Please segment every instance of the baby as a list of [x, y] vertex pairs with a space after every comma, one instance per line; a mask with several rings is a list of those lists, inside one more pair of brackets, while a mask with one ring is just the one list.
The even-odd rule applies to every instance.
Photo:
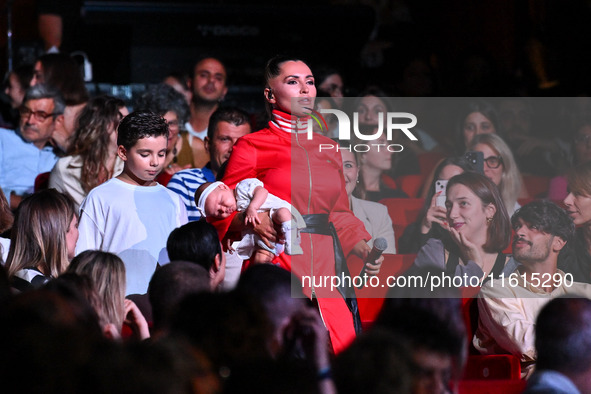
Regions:
[[[222, 182], [206, 183], [200, 186], [197, 190], [195, 196], [197, 207], [203, 217], [226, 218], [235, 211], [243, 212], [245, 225], [251, 225], [242, 232], [243, 237], [236, 247], [236, 251], [243, 260], [251, 258], [254, 263], [263, 263], [270, 262], [267, 254], [259, 252], [263, 249], [278, 255], [285, 250], [286, 254], [292, 255], [303, 254], [303, 250], [300, 246], [300, 239], [299, 230], [306, 227], [302, 216], [287, 202], [269, 193], [264, 187], [262, 182], [254, 178], [250, 178], [242, 181], [237, 184], [234, 191]], [[256, 213], [270, 211], [270, 216], [274, 223], [281, 225], [281, 234], [278, 241], [270, 249], [253, 230], [252, 226], [261, 222]], [[292, 239], [292, 230], [296, 232]]]

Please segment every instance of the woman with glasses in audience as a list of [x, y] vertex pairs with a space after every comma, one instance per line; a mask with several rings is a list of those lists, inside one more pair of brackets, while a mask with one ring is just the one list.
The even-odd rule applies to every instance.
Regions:
[[522, 178], [512, 153], [508, 145], [504, 142], [502, 138], [496, 134], [481, 134], [474, 137], [468, 147], [468, 151], [473, 151], [482, 152], [484, 156], [484, 174], [496, 184], [500, 191], [509, 216], [511, 216], [520, 206], [516, 199], [526, 197], [527, 194], [523, 187]]
[[443, 269], [448, 276], [460, 276], [466, 280], [465, 285], [475, 285], [479, 282], [470, 278], [476, 277], [480, 280], [503, 275], [507, 276], [515, 270], [517, 263], [510, 256], [503, 253], [509, 244], [511, 237], [511, 223], [498, 188], [488, 177], [474, 172], [465, 172], [451, 178], [448, 182], [445, 206], [446, 216], [443, 226], [450, 235], [442, 239], [430, 238], [419, 251], [411, 271], [418, 268], [432, 267]]
[[120, 99], [109, 96], [99, 96], [91, 99], [79, 116], [76, 129], [73, 135], [73, 141], [68, 155], [58, 160], [51, 173], [49, 181], [49, 187], [54, 188], [70, 196], [75, 201], [77, 208], [90, 190], [119, 174], [123, 168], [123, 161], [117, 156], [117, 128], [120, 120], [129, 113], [124, 102]]

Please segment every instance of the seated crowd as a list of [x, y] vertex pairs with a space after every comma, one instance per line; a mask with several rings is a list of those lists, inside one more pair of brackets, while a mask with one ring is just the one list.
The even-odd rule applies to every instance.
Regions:
[[[354, 148], [356, 141], [338, 140], [334, 122], [314, 130], [340, 149], [322, 164], [341, 173], [339, 200], [328, 202], [356, 216], [357, 230], [370, 236], [345, 254], [335, 234], [335, 264], [361, 247], [365, 273], [384, 279], [382, 263], [400, 252], [415, 257], [411, 267], [396, 273], [402, 277], [459, 277], [459, 282], [430, 290], [391, 288], [375, 321], [367, 322], [352, 293], [338, 289], [352, 314], [357, 335], [337, 343], [333, 319], [317, 288], [308, 293], [294, 263], [292, 273], [275, 259], [282, 254], [296, 258], [308, 252], [304, 244], [317, 231], [332, 235], [343, 217], [332, 213], [327, 227], [310, 219], [310, 207], [296, 207], [268, 191], [262, 180], [246, 175], [235, 188], [221, 182], [236, 144], [252, 144], [252, 116], [241, 108], [219, 105], [228, 92], [226, 67], [219, 59], [205, 58], [196, 63], [192, 77], [181, 83], [172, 77], [148, 89], [135, 104], [108, 96], [89, 97], [67, 55], [43, 55], [36, 63], [29, 83], [25, 70], [9, 82], [31, 85], [13, 106], [20, 112], [13, 130], [0, 129], [0, 345], [0, 381], [10, 392], [77, 393], [228, 393], [245, 391], [303, 393], [444, 393], [461, 391], [465, 368], [473, 355], [510, 355], [518, 360], [523, 381], [520, 387], [530, 393], [551, 392], [553, 385], [572, 387], [571, 393], [591, 391], [588, 376], [591, 371], [591, 214], [591, 162], [586, 157], [588, 124], [576, 126], [572, 139], [576, 162], [555, 172], [544, 200], [524, 186], [528, 174], [519, 171], [536, 164], [553, 168], [561, 156], [554, 145], [528, 135], [528, 145], [508, 132], [512, 127], [499, 116], [524, 102], [509, 99], [496, 105], [475, 99], [460, 110], [454, 151], [425, 130], [418, 130], [419, 141], [396, 153], [378, 147], [390, 143], [384, 135], [362, 153]], [[357, 111], [365, 133], [383, 128], [378, 114], [397, 109], [384, 92], [369, 86], [353, 101], [343, 100], [342, 80], [335, 70], [298, 89], [317, 92], [324, 106]], [[390, 216], [386, 202], [421, 197], [422, 209], [401, 234], [393, 231], [400, 218]], [[269, 84], [264, 97], [272, 110], [271, 127], [299, 129], [301, 120], [286, 120], [280, 115], [282, 91]], [[477, 298], [470, 310], [473, 328], [463, 315], [462, 297], [467, 288], [476, 288]], [[420, 175], [423, 193], [404, 189], [402, 178]], [[427, 154], [438, 158], [426, 169], [419, 165]], [[216, 220], [234, 218], [222, 233]], [[307, 143], [291, 137], [298, 149]], [[38, 176], [46, 174], [49, 178], [40, 186]], [[373, 257], [372, 248], [386, 256]], [[339, 273], [348, 273], [346, 260]]]

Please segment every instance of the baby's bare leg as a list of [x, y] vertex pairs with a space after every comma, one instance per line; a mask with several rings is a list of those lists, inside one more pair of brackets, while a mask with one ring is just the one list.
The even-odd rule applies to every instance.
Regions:
[[272, 218], [275, 223], [277, 224], [281, 224], [288, 221], [291, 221], [292, 217], [290, 210], [286, 208], [278, 208], [274, 213]]

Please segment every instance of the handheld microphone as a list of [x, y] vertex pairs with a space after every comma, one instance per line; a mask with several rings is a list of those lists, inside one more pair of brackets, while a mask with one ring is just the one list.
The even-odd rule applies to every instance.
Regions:
[[[366, 264], [375, 262], [382, 254], [386, 249], [388, 245], [386, 239], [380, 237], [375, 240], [372, 248], [366, 259], [365, 259], [363, 267], [359, 274], [359, 277], [363, 277], [365, 274]], [[362, 288], [364, 285], [364, 283], [360, 283], [362, 284], [356, 288]]]

